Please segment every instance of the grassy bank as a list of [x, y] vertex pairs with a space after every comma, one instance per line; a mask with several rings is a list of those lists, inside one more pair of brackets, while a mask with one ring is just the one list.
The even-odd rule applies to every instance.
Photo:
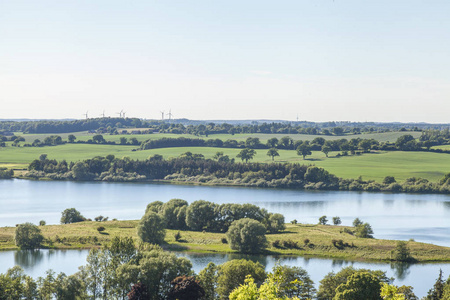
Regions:
[[[391, 251], [396, 247], [396, 241], [391, 240], [363, 239], [344, 232], [345, 228], [351, 229], [350, 227], [322, 225], [287, 224], [287, 228], [283, 233], [266, 235], [269, 242], [266, 254], [279, 255], [296, 255], [355, 260], [365, 260], [388, 261], [391, 257]], [[84, 222], [74, 224], [41, 226], [42, 233], [47, 241], [43, 245], [48, 248], [69, 249], [74, 249], [98, 247], [108, 242], [115, 236], [132, 237], [137, 241], [136, 226], [139, 221], [133, 220], [131, 221]], [[181, 231], [181, 241], [176, 241], [174, 237], [176, 230], [167, 230], [164, 248], [171, 250], [213, 253], [233, 253], [228, 244], [221, 243], [226, 234], [217, 233], [186, 231]], [[414, 258], [420, 262], [443, 261], [450, 261], [450, 248], [410, 241], [408, 245]], [[18, 248], [14, 245], [14, 237], [15, 227], [1, 227], [0, 232], [0, 250], [13, 250]], [[272, 247], [272, 243], [277, 240], [282, 244], [287, 241], [297, 242], [298, 248], [294, 249]], [[337, 241], [342, 240], [345, 246], [339, 248], [333, 245], [333, 240]], [[97, 231], [98, 226], [106, 227], [102, 233]], [[307, 238], [309, 243], [305, 244]]]

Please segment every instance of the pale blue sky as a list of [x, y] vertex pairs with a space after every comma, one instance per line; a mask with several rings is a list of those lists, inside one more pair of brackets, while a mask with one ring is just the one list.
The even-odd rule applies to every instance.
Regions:
[[346, 1], [342, 0], [278, 1], [81, 1], [41, 1], [0, 0], [0, 118], [80, 118], [87, 109], [91, 117], [98, 117], [105, 109], [108, 116], [124, 109], [129, 117], [160, 118], [160, 111], [172, 109], [175, 118], [206, 119], [296, 119], [315, 121], [342, 120], [358, 121], [449, 122], [450, 101], [450, 1]]

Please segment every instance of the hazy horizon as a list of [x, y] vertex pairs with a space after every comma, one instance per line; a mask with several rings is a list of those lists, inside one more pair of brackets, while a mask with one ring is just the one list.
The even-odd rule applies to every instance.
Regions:
[[87, 110], [90, 117], [98, 117], [105, 111], [106, 116], [116, 117], [123, 108], [127, 116], [161, 120], [161, 111], [172, 112], [174, 118], [205, 120], [271, 119], [293, 121], [297, 119], [318, 122], [332, 121], [381, 122], [449, 123], [450, 96], [450, 20], [448, 16], [450, 1], [379, 1], [370, 3], [355, 0], [301, 1], [229, 1], [225, 3], [206, 1], [93, 1], [8, 0], [0, 2], [0, 119], [82, 119]]

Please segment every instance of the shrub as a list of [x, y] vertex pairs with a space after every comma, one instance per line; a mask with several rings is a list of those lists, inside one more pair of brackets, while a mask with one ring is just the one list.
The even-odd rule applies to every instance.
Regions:
[[229, 240], [231, 249], [236, 250], [243, 253], [257, 253], [262, 251], [267, 245], [267, 241], [265, 236], [266, 228], [259, 222], [255, 220], [247, 218], [242, 218], [244, 219], [237, 220], [232, 223], [227, 233], [227, 240]]
[[80, 222], [87, 220], [80, 214], [79, 210], [78, 212], [75, 208], [68, 208], [62, 212], [61, 221], [62, 224], [66, 224]]
[[15, 231], [15, 241], [16, 245], [22, 249], [35, 249], [40, 247], [42, 240], [43, 242], [43, 237], [39, 228], [35, 225], [31, 223], [24, 223], [18, 225]]
[[182, 237], [180, 231], [178, 231], [178, 232], [174, 234], [174, 237], [176, 241], [179, 241]]
[[310, 242], [311, 241], [307, 238], [305, 239], [304, 240], [304, 244], [305, 246], [309, 244]]
[[276, 248], [281, 248], [281, 244], [280, 240], [276, 240], [272, 242], [272, 246]]
[[98, 226], [97, 229], [98, 232], [101, 232], [105, 230], [105, 227], [101, 226]]
[[326, 225], [328, 221], [326, 216], [324, 215], [325, 216], [321, 216], [319, 219], [319, 224], [324, 225]]
[[291, 224], [295, 224], [293, 225], [297, 224], [297, 220], [295, 219], [291, 221]]
[[46, 221], [42, 220], [39, 222], [39, 226], [45, 226], [46, 225]]
[[223, 244], [227, 244], [228, 242], [226, 238], [224, 236], [221, 240], [221, 241]]
[[398, 241], [396, 247], [394, 251], [395, 257], [394, 257], [396, 261], [407, 262], [412, 261], [413, 259], [410, 253], [410, 251], [405, 241]]

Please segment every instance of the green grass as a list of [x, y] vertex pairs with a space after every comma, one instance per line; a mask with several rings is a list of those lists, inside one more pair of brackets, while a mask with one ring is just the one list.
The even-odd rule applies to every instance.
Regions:
[[[369, 133], [356, 135], [334, 136], [315, 135], [297, 134], [237, 134], [233, 135], [229, 134], [212, 134], [207, 137], [199, 137], [194, 135], [184, 134], [157, 133], [155, 134], [140, 134], [110, 135], [104, 134], [103, 137], [108, 141], [114, 141], [118, 143], [121, 137], [126, 137], [128, 140], [134, 136], [139, 142], [151, 139], [159, 139], [163, 137], [167, 137], [176, 138], [181, 137], [192, 138], [215, 139], [220, 139], [224, 141], [230, 139], [241, 141], [245, 141], [249, 137], [257, 137], [264, 143], [269, 139], [275, 137], [279, 139], [285, 136], [289, 136], [295, 140], [307, 140], [311, 141], [317, 137], [321, 137], [327, 140], [333, 140], [345, 138], [349, 140], [353, 138], [370, 139], [374, 139], [383, 142], [389, 141], [394, 143], [400, 135], [411, 134], [416, 138], [420, 137], [421, 132], [387, 132], [385, 133]], [[54, 134], [27, 134], [15, 133], [16, 135], [24, 137], [27, 143], [31, 143], [36, 139], [43, 141], [47, 136], [56, 135], [62, 136], [63, 140], [67, 140], [68, 135], [72, 134], [76, 136], [77, 140], [86, 141], [91, 138], [96, 134], [88, 133], [86, 130], [81, 132]], [[125, 129], [130, 132], [135, 129]]]
[[438, 145], [440, 146], [436, 146], [430, 147], [433, 149], [437, 149], [450, 150], [450, 145]]
[[[446, 174], [450, 172], [450, 154], [423, 152], [403, 152], [399, 151], [385, 152], [375, 152], [366, 154], [335, 157], [335, 153], [330, 153], [327, 159], [322, 152], [314, 151], [305, 161], [292, 150], [279, 150], [280, 156], [275, 158], [275, 162], [297, 162], [303, 164], [320, 166], [339, 177], [348, 178], [357, 178], [361, 176], [366, 180], [382, 181], [385, 176], [394, 176], [398, 181], [402, 181], [409, 177], [420, 177], [435, 181], [439, 180]], [[234, 159], [241, 149], [201, 147], [186, 147], [164, 148], [139, 151], [131, 151], [137, 147], [135, 146], [81, 144], [66, 144], [61, 146], [43, 147], [10, 147], [0, 148], [0, 166], [10, 167], [14, 169], [22, 169], [33, 160], [45, 153], [51, 159], [74, 161], [112, 154], [120, 158], [127, 156], [133, 159], [145, 159], [154, 154], [161, 154], [164, 158], [177, 157], [181, 154], [189, 151], [193, 153], [201, 153], [207, 158], [212, 158], [218, 150]], [[266, 155], [267, 149], [256, 150], [256, 155], [252, 162], [271, 162], [271, 158]]]
[[[380, 260], [385, 261], [390, 259], [390, 251], [395, 248], [396, 241], [390, 240], [366, 239], [358, 238], [353, 235], [344, 232], [344, 227], [352, 231], [351, 227], [321, 225], [299, 225], [286, 224], [287, 229], [279, 234], [267, 234], [269, 246], [265, 254], [282, 255], [297, 255], [358, 260]], [[70, 224], [41, 226], [42, 233], [47, 241], [43, 245], [48, 248], [69, 249], [74, 249], [98, 247], [110, 241], [114, 236], [131, 237], [137, 241], [136, 228], [138, 221], [132, 220], [130, 221], [84, 222]], [[227, 235], [220, 233], [181, 231], [181, 240], [177, 242], [174, 237], [177, 230], [167, 230], [164, 248], [172, 250], [195, 252], [220, 253], [228, 253], [235, 252], [226, 244], [221, 241]], [[421, 262], [432, 261], [450, 261], [450, 248], [410, 241], [408, 245], [414, 258]], [[0, 250], [12, 250], [17, 248], [14, 244], [14, 237], [15, 227], [1, 227], [0, 232]], [[276, 240], [297, 242], [298, 249], [275, 248], [271, 245]], [[341, 240], [348, 245], [341, 250], [332, 245], [332, 240]], [[101, 233], [97, 231], [97, 226], [102, 226], [106, 229]], [[309, 239], [309, 245], [304, 244], [304, 239]]]

